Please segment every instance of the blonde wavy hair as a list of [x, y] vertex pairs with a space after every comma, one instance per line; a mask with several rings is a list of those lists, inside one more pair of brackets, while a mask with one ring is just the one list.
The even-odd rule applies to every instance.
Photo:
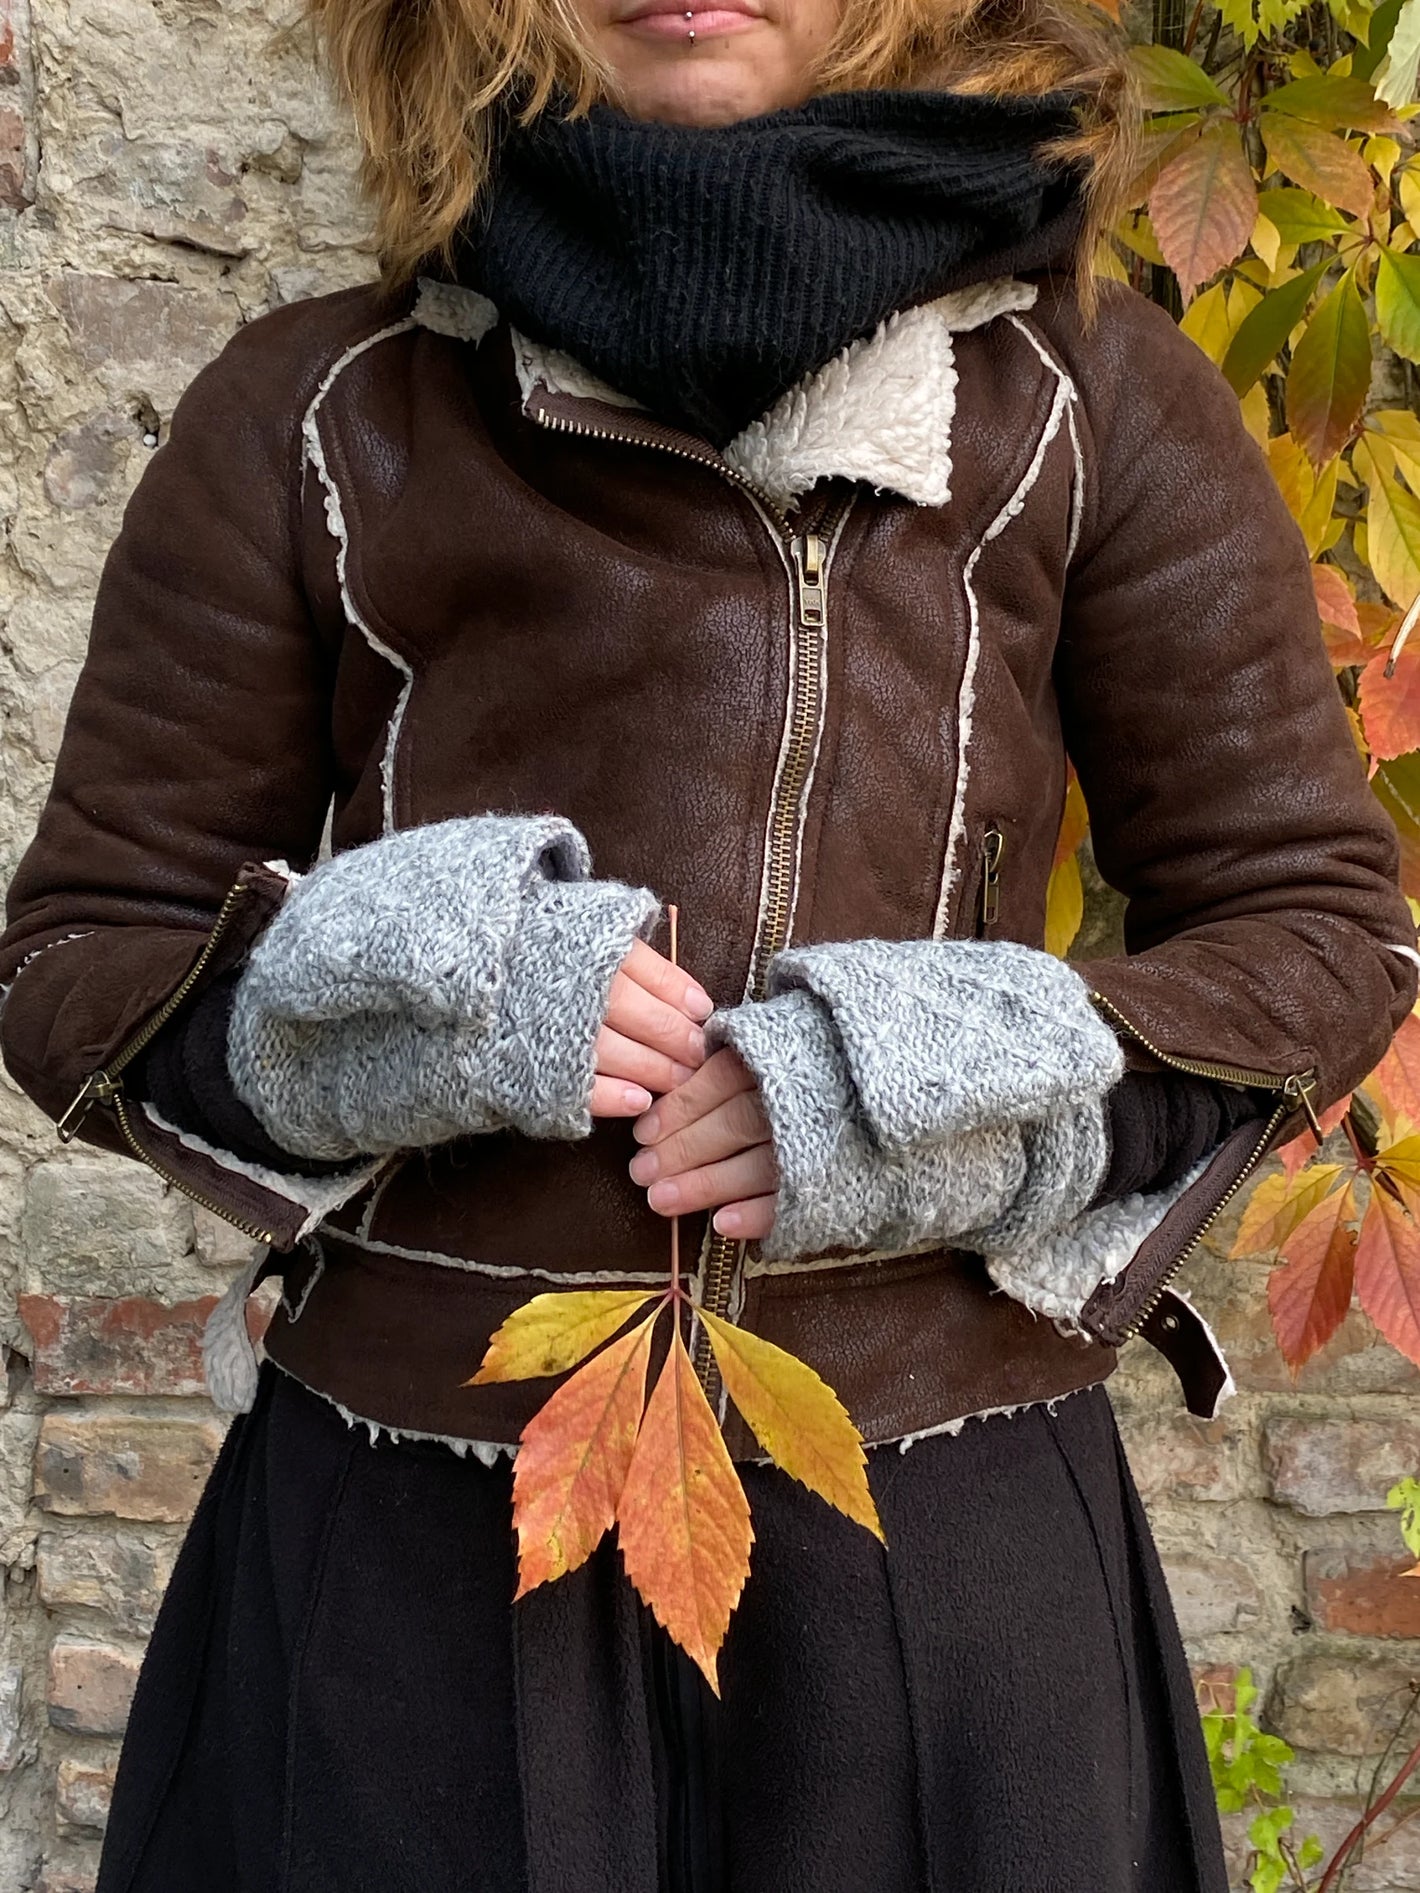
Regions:
[[[394, 295], [430, 260], [450, 264], [455, 233], [488, 178], [497, 116], [516, 98], [522, 118], [531, 119], [564, 93], [578, 114], [599, 98], [615, 99], [615, 81], [591, 49], [574, 0], [307, 0], [307, 9], [339, 86], [353, 107], [362, 146], [361, 183], [374, 208], [383, 289]], [[1088, 0], [846, 0], [843, 19], [816, 76], [816, 91], [930, 85], [979, 93], [1033, 95], [1067, 84], [1086, 95], [1078, 131], [1043, 147], [1046, 157], [1089, 162], [1085, 220], [1077, 255], [1076, 285], [1088, 311], [1094, 306], [1093, 257], [1101, 233], [1119, 212], [1136, 166], [1137, 102], [1120, 36]]]

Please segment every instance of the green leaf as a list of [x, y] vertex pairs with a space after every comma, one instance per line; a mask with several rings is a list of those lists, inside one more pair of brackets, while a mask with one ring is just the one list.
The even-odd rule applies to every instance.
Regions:
[[1420, 75], [1420, 0], [1406, 0], [1400, 10], [1384, 56], [1375, 70], [1374, 79], [1377, 98], [1390, 105], [1400, 107], [1414, 100]]
[[1375, 290], [1377, 321], [1382, 337], [1390, 348], [1412, 362], [1420, 362], [1420, 254], [1408, 255], [1384, 247], [1379, 253]]
[[1387, 1509], [1401, 1511], [1400, 1529], [1407, 1548], [1413, 1556], [1420, 1558], [1420, 1480], [1406, 1476], [1389, 1490], [1386, 1499]]
[[1273, 1859], [1261, 1858], [1250, 1874], [1248, 1884], [1253, 1893], [1278, 1893], [1287, 1872], [1286, 1862], [1279, 1857]]
[[1261, 116], [1260, 130], [1264, 147], [1279, 170], [1294, 183], [1328, 203], [1362, 218], [1369, 213], [1375, 192], [1375, 179], [1362, 158], [1332, 132], [1280, 112]]
[[1228, 97], [1194, 60], [1169, 47], [1151, 44], [1134, 46], [1128, 56], [1140, 79], [1144, 107], [1152, 111], [1175, 112], [1192, 108], [1230, 105]]
[[1264, 296], [1241, 322], [1222, 361], [1222, 372], [1240, 399], [1273, 361], [1305, 313], [1313, 293], [1329, 265], [1324, 260]]
[[1261, 1811], [1248, 1826], [1248, 1837], [1251, 1845], [1267, 1858], [1278, 1857], [1278, 1843], [1281, 1837], [1293, 1823], [1294, 1813], [1290, 1806], [1281, 1805]]
[[1360, 419], [1369, 390], [1372, 368], [1371, 334], [1366, 312], [1353, 273], [1350, 269], [1318, 306], [1294, 351], [1287, 379], [1286, 402], [1288, 426], [1318, 469], [1332, 459], [1349, 438]]
[[1325, 1849], [1319, 1838], [1311, 1834], [1302, 1843], [1297, 1852], [1298, 1867], [1305, 1871], [1321, 1863], [1324, 1857]]
[[1264, 189], [1259, 198], [1259, 210], [1275, 227], [1284, 241], [1296, 244], [1330, 238], [1350, 228], [1343, 217], [1309, 191], [1287, 187]]
[[1382, 0], [1371, 15], [1368, 32], [1356, 35], [1361, 41], [1352, 53], [1350, 69], [1353, 75], [1373, 83], [1376, 69], [1384, 57], [1405, 0]]
[[1244, 1666], [1238, 1671], [1234, 1687], [1235, 1710], [1239, 1716], [1244, 1715], [1256, 1700], [1258, 1694], [1250, 1667]]
[[1380, 762], [1371, 778], [1373, 791], [1396, 825], [1401, 845], [1401, 886], [1406, 893], [1420, 896], [1420, 753], [1413, 753], [1396, 759]]
[[1296, 79], [1265, 96], [1261, 102], [1264, 110], [1285, 113], [1325, 128], [1376, 131], [1392, 129], [1396, 122], [1391, 111], [1377, 101], [1371, 87], [1359, 78], [1323, 73]]

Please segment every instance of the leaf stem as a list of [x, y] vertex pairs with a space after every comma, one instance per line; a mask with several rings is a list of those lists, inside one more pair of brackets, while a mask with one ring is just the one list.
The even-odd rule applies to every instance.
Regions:
[[[673, 1216], [670, 1221], [671, 1277], [671, 1296], [677, 1304], [684, 1299], [680, 1278], [679, 1216]], [[669, 902], [667, 909], [669, 925], [669, 958], [672, 965], [678, 965], [678, 905]], [[678, 1331], [679, 1317], [677, 1312], [676, 1320]]]

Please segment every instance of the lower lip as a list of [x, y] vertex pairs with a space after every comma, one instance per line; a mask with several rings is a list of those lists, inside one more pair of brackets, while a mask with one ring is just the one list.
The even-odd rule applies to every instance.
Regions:
[[695, 10], [692, 18], [687, 19], [685, 8], [677, 10], [648, 14], [626, 23], [628, 30], [650, 37], [687, 40], [693, 32], [696, 43], [708, 38], [746, 30], [758, 23], [756, 17], [742, 11], [726, 9]]

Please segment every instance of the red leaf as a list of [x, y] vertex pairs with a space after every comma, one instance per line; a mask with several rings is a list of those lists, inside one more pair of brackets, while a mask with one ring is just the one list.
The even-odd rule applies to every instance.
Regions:
[[1367, 740], [1373, 754], [1384, 760], [1392, 760], [1420, 747], [1420, 644], [1407, 642], [1396, 660], [1393, 675], [1385, 676], [1390, 654], [1382, 650], [1369, 660], [1359, 676], [1360, 711]]
[[1318, 1204], [1288, 1237], [1283, 1250], [1285, 1264], [1273, 1270], [1268, 1279], [1268, 1299], [1279, 1348], [1294, 1374], [1334, 1335], [1349, 1308], [1353, 1288], [1356, 1233], [1348, 1226], [1355, 1216], [1354, 1190], [1350, 1182]]
[[1149, 194], [1149, 212], [1161, 250], [1178, 278], [1185, 301], [1208, 278], [1237, 259], [1247, 244], [1257, 219], [1258, 197], [1254, 175], [1241, 147], [1237, 125], [1216, 121], [1205, 125], [1202, 134], [1163, 169]]
[[1382, 1335], [1408, 1359], [1420, 1366], [1420, 1225], [1416, 1222], [1408, 1195], [1400, 1186], [1405, 1203], [1377, 1182], [1373, 1182], [1370, 1203], [1363, 1221], [1355, 1259], [1356, 1288], [1361, 1304]]
[[1368, 1088], [1378, 1092], [1386, 1116], [1392, 1121], [1403, 1118], [1420, 1127], [1420, 1015], [1412, 1012], [1404, 1020], [1383, 1057], [1366, 1082]]

